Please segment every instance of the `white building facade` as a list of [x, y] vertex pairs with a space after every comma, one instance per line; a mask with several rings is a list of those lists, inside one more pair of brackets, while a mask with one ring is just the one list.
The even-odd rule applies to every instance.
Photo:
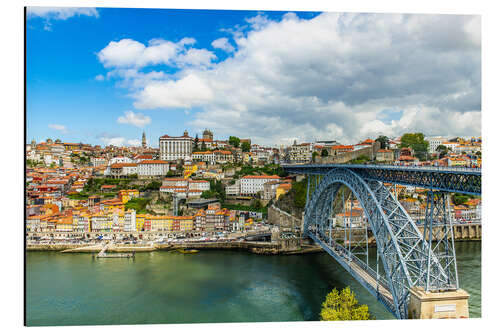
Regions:
[[427, 139], [429, 143], [429, 151], [430, 153], [434, 153], [436, 152], [436, 148], [440, 145], [443, 145], [444, 142], [447, 142], [447, 139], [443, 137], [432, 137]]
[[176, 161], [180, 159], [184, 160], [191, 157], [192, 151], [193, 139], [189, 136], [187, 131], [185, 131], [183, 136], [177, 137], [173, 137], [166, 135], [159, 138], [160, 159], [166, 161]]
[[255, 194], [260, 191], [263, 191], [263, 185], [270, 181], [276, 181], [280, 180], [280, 177], [276, 175], [270, 176], [265, 175], [253, 176], [249, 175], [241, 178], [241, 195], [248, 194]]
[[143, 160], [137, 164], [137, 173], [139, 177], [143, 178], [160, 176], [164, 176], [168, 173], [169, 169], [169, 163], [165, 161], [157, 160]]

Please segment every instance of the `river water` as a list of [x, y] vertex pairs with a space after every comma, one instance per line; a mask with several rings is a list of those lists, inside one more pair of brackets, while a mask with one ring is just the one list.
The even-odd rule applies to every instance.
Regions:
[[[26, 266], [26, 301], [27, 325], [32, 326], [59, 325], [176, 323], [287, 321], [317, 320], [325, 295], [335, 287], [339, 289], [349, 285], [356, 295], [360, 303], [368, 304], [370, 311], [378, 319], [393, 319], [391, 314], [338, 264], [325, 253], [311, 254], [296, 256], [265, 256], [240, 252], [218, 251], [208, 251], [195, 254], [182, 254], [174, 252], [137, 253], [135, 259], [93, 259], [90, 254], [64, 254], [53, 252], [28, 252]], [[470, 317], [481, 317], [481, 242], [458, 242], [456, 246], [457, 259], [461, 287], [470, 293]]]

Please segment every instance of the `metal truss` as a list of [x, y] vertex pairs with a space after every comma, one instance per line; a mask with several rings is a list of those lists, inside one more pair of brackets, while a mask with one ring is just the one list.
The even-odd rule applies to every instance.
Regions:
[[[454, 241], [453, 229], [449, 215], [448, 193], [428, 191], [427, 196], [426, 215], [423, 236], [431, 246], [423, 250], [429, 253], [426, 263], [422, 267], [422, 274], [425, 278], [425, 287], [426, 291], [447, 290], [458, 289], [459, 287]], [[432, 251], [437, 260], [432, 262], [430, 255]], [[446, 274], [439, 274], [439, 269], [444, 269]]]
[[303, 165], [284, 165], [284, 170], [291, 173], [308, 174], [326, 174], [334, 169], [341, 168], [347, 168], [366, 180], [371, 180], [417, 187], [449, 192], [453, 192], [480, 195], [481, 193], [481, 169], [441, 167], [411, 167], [399, 166], [377, 165], [326, 164], [305, 164]]
[[[371, 180], [367, 181], [361, 178], [358, 174], [347, 168], [334, 168], [324, 175], [319, 183], [317, 178], [314, 182], [314, 191], [308, 190], [308, 200], [305, 211], [304, 222], [304, 233], [314, 239], [374, 295], [399, 319], [407, 318], [409, 295], [409, 289], [416, 285], [435, 284], [435, 281], [450, 281], [447, 271], [448, 266], [442, 266], [440, 261], [428, 244], [413, 221], [387, 188], [381, 182]], [[352, 246], [351, 229], [349, 229], [349, 246], [339, 244], [332, 236], [331, 214], [336, 195], [341, 185], [347, 186], [360, 203], [367, 218], [369, 227], [377, 243], [377, 261], [379, 257], [385, 272], [385, 278], [379, 275], [377, 262], [377, 273], [370, 267], [366, 256], [366, 263], [358, 258]], [[379, 292], [379, 285], [386, 290], [385, 294]], [[365, 238], [367, 243], [367, 229]], [[344, 228], [344, 238], [346, 233]]]

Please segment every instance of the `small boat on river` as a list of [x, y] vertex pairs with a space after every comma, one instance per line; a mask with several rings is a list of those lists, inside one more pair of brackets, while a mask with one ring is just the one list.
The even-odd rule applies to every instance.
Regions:
[[200, 250], [192, 249], [177, 249], [177, 251], [183, 254], [192, 254], [200, 252], [198, 251]]

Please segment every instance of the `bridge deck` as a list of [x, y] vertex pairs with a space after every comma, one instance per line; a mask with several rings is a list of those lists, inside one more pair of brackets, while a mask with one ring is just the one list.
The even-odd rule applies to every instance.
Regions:
[[419, 187], [440, 191], [462, 193], [476, 195], [481, 195], [481, 169], [473, 168], [439, 167], [414, 167], [387, 165], [366, 165], [344, 164], [313, 164], [291, 165], [283, 164], [284, 170], [290, 173], [316, 175], [325, 175], [335, 169], [347, 169], [354, 173], [365, 180]]
[[368, 284], [374, 289], [377, 290], [377, 287], [380, 295], [388, 300], [388, 301], [393, 302], [393, 298], [391, 292], [384, 286], [379, 283], [376, 282], [378, 281], [374, 278], [364, 270], [361, 266], [356, 263], [351, 261], [352, 262], [348, 262], [348, 264], [351, 268], [354, 271]]
[[337, 261], [342, 266], [361, 284], [374, 296], [382, 303], [386, 309], [396, 317], [397, 317], [394, 306], [393, 295], [383, 281], [382, 275], [377, 282], [376, 274], [373, 270], [360, 261], [357, 257], [353, 256], [350, 259], [347, 254], [328, 244], [312, 233], [308, 235]]

